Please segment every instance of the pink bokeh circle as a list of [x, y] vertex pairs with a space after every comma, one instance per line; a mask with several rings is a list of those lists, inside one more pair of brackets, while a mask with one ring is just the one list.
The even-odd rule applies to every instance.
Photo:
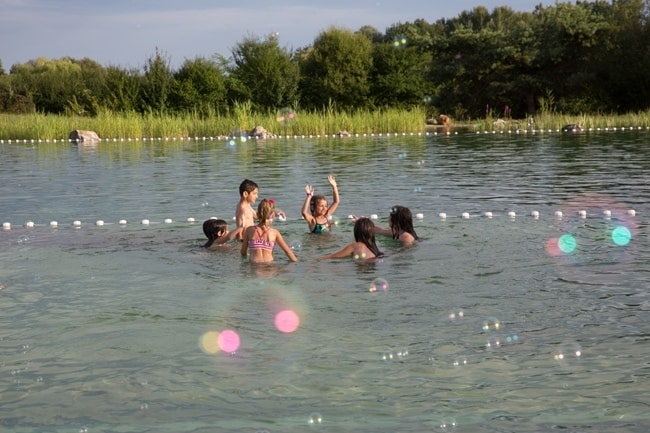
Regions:
[[236, 331], [230, 330], [225, 330], [219, 333], [218, 340], [218, 344], [220, 349], [225, 352], [231, 353], [236, 352], [240, 345], [240, 338]]
[[295, 331], [299, 327], [300, 321], [299, 317], [294, 311], [290, 310], [284, 310], [277, 313], [274, 321], [276, 328], [280, 331], [284, 333], [290, 333]]

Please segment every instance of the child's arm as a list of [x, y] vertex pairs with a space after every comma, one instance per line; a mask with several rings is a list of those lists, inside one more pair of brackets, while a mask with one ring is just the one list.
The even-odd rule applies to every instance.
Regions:
[[313, 216], [309, 212], [309, 207], [311, 199], [313, 195], [314, 189], [311, 185], [306, 185], [305, 188], [306, 195], [304, 203], [301, 212], [303, 217], [309, 225], [311, 230]]
[[298, 260], [293, 251], [285, 241], [279, 231], [278, 231], [275, 238], [275, 241], [281, 248], [292, 262], [297, 262]]
[[390, 229], [386, 229], [386, 228], [375, 225], [375, 233], [393, 237], [392, 236], [392, 230]]
[[327, 212], [327, 216], [332, 216], [336, 210], [340, 202], [339, 196], [339, 192], [337, 187], [337, 183], [333, 175], [328, 175], [328, 181], [332, 189], [333, 196], [333, 200]]
[[244, 216], [241, 202], [237, 204], [236, 211], [236, 216], [235, 214], [236, 226], [238, 228], [242, 228], [243, 226], [243, 218]]
[[353, 254], [355, 247], [355, 243], [353, 243], [346, 246], [342, 249], [334, 253], [333, 253], [319, 257], [319, 260], [339, 258], [344, 258], [349, 257]]
[[240, 252], [243, 257], [246, 257], [248, 252], [248, 230], [244, 230], [240, 229], [241, 232], [243, 232], [243, 236], [241, 250]]
[[214, 242], [215, 244], [220, 245], [232, 240], [239, 236], [239, 235], [242, 230], [242, 228], [241, 227], [234, 230], [230, 231], [225, 235], [223, 235]]

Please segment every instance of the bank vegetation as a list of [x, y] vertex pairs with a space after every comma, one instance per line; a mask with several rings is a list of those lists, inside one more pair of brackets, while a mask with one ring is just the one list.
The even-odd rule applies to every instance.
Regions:
[[11, 66], [7, 73], [0, 62], [0, 138], [46, 139], [67, 136], [71, 129], [91, 129], [106, 137], [191, 136], [216, 136], [260, 125], [279, 135], [332, 134], [344, 130], [355, 133], [410, 132], [425, 131], [425, 121], [435, 122], [441, 114], [451, 117], [454, 126], [478, 129], [557, 128], [566, 123], [580, 123], [585, 127], [648, 126], [650, 104], [650, 2], [646, 0], [595, 0], [539, 5], [531, 12], [515, 11], [506, 5], [489, 11], [482, 6], [430, 23], [425, 20], [395, 24], [381, 32], [369, 25], [356, 30], [334, 27], [322, 31], [309, 46], [289, 50], [281, 45], [277, 34], [245, 37], [226, 55], [216, 53], [210, 58], [187, 59], [176, 69], [163, 50], [157, 48], [140, 69], [101, 64], [89, 58], [35, 59]]

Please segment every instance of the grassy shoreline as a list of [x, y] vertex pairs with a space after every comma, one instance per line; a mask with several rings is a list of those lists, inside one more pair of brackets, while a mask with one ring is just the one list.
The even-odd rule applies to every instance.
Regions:
[[[238, 130], [250, 131], [257, 126], [262, 126], [272, 134], [283, 136], [319, 136], [335, 135], [343, 131], [356, 135], [396, 133], [446, 132], [439, 125], [425, 125], [426, 114], [424, 109], [416, 108], [405, 110], [394, 109], [345, 113], [324, 112], [316, 113], [303, 113], [257, 114], [244, 107], [227, 116], [215, 116], [208, 118], [192, 115], [161, 115], [129, 113], [123, 114], [104, 112], [95, 117], [68, 116], [45, 114], [12, 114], [0, 113], [0, 140], [53, 140], [67, 139], [71, 131], [78, 129], [95, 131], [102, 139], [128, 139], [206, 137], [225, 137]], [[448, 131], [471, 132], [521, 130], [529, 129], [540, 130], [558, 130], [568, 124], [580, 124], [584, 129], [613, 128], [650, 128], [650, 111], [620, 115], [581, 115], [577, 116], [549, 113], [535, 115], [533, 126], [529, 126], [526, 120], [485, 118], [473, 120], [453, 121]]]

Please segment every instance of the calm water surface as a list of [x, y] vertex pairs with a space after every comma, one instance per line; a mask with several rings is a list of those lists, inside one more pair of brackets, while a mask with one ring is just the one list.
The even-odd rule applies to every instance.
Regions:
[[[105, 143], [86, 149], [64, 144], [0, 144], [0, 220], [12, 224], [0, 232], [0, 431], [29, 432], [534, 432], [558, 430], [576, 432], [647, 432], [650, 427], [650, 313], [650, 245], [648, 239], [650, 149], [648, 132], [602, 132], [579, 134], [494, 135], [281, 140], [268, 142], [187, 142]], [[274, 266], [255, 268], [240, 258], [236, 244], [211, 253], [202, 250], [201, 221], [214, 215], [232, 221], [240, 181], [248, 177], [260, 184], [260, 197], [273, 197], [289, 219], [273, 223], [295, 248], [300, 261], [291, 264], [278, 249]], [[391, 206], [402, 203], [423, 216], [414, 222], [422, 241], [406, 250], [384, 238], [378, 243], [387, 256], [371, 264], [344, 260], [321, 262], [314, 259], [353, 240], [349, 215], [378, 215], [377, 223], [384, 225]], [[310, 235], [299, 215], [307, 182], [331, 199], [326, 176], [335, 173], [341, 191], [338, 224], [330, 235]], [[293, 311], [300, 321], [297, 331], [283, 334], [274, 325], [275, 314], [283, 310]], [[236, 331], [241, 343], [234, 353], [219, 351], [214, 341], [223, 330]], [[377, 278], [385, 279], [387, 290], [369, 291]]]

